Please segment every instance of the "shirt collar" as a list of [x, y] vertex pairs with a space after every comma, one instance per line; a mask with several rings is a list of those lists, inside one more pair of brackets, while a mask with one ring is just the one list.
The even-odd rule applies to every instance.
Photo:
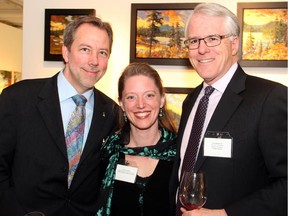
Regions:
[[[233, 64], [228, 71], [222, 78], [217, 81], [212, 85], [215, 89], [223, 94], [225, 90], [233, 76], [236, 71], [237, 67], [238, 67], [238, 63], [237, 62]], [[205, 89], [206, 86], [208, 86], [205, 82], [203, 85], [203, 89]]]
[[[61, 70], [58, 76], [57, 85], [58, 83], [58, 91], [59, 95], [60, 103], [66, 100], [71, 98], [73, 96], [77, 94], [78, 94], [76, 90], [74, 88], [68, 81], [64, 75], [63, 70]], [[91, 89], [82, 94], [83, 95], [86, 97], [87, 101], [87, 106], [91, 100], [92, 97], [94, 92], [93, 93], [93, 89]]]

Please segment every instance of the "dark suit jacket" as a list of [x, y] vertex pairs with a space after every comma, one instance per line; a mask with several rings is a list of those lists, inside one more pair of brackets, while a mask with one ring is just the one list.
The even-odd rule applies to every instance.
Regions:
[[24, 215], [25, 212], [34, 211], [40, 211], [44, 212], [46, 216], [65, 216], [94, 215], [96, 210], [95, 207], [96, 198], [100, 188], [102, 176], [106, 167], [102, 167], [99, 152], [103, 139], [107, 137], [113, 130], [117, 124], [118, 106], [114, 101], [99, 91], [94, 88], [94, 97], [95, 103], [93, 117], [90, 129], [84, 149], [75, 175], [69, 190], [67, 188], [68, 163], [66, 147], [57, 88], [57, 73], [54, 77], [45, 79], [25, 80], [9, 87], [2, 92], [0, 99], [0, 215], [5, 216]]
[[[227, 87], [208, 125], [207, 131], [218, 131], [229, 132], [233, 139], [233, 158], [203, 157], [203, 145], [201, 146], [199, 155], [195, 167], [196, 170], [203, 170], [206, 175], [208, 199], [204, 207], [214, 209], [224, 208], [229, 216], [275, 216], [286, 215], [287, 209], [287, 88], [280, 84], [270, 81], [246, 75], [239, 65], [237, 70]], [[178, 168], [180, 163], [179, 152], [183, 134], [189, 115], [202, 86], [201, 84], [192, 92], [187, 97], [183, 103], [183, 108], [177, 141], [178, 145], [178, 149], [174, 168], [171, 181], [171, 207], [175, 206], [175, 199], [178, 182]]]

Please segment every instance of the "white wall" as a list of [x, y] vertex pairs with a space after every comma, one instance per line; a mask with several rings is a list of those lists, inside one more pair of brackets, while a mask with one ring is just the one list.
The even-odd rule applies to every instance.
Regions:
[[[117, 82], [121, 72], [125, 66], [129, 64], [130, 40], [130, 17], [131, 3], [163, 3], [163, 1], [143, 0], [107, 0], [103, 1], [97, 0], [36, 0], [24, 0], [24, 12], [23, 17], [24, 21], [23, 32], [23, 78], [35, 78], [52, 76], [64, 66], [61, 62], [48, 62], [43, 60], [44, 46], [44, 12], [45, 8], [94, 8], [96, 11], [96, 15], [106, 21], [110, 22], [113, 28], [114, 34], [114, 43], [109, 65], [106, 75], [95, 86], [104, 92], [112, 98], [116, 100], [117, 96]], [[181, 66], [153, 66], [159, 71], [165, 87], [194, 87], [202, 81], [196, 73], [196, 72]], [[282, 83], [288, 86], [287, 68], [244, 68], [247, 73], [277, 81]], [[223, 4], [233, 12], [237, 14], [237, 1], [225, 0], [218, 0], [217, 3]], [[165, 0], [165, 3], [175, 3], [200, 2], [202, 1], [180, 0]], [[263, 0], [254, 0], [254, 2], [263, 2]], [[242, 1], [238, 0], [238, 2], [249, 2], [246, 0]], [[207, 0], [207, 2], [216, 2], [212, 0]]]
[[14, 71], [21, 72], [22, 70], [22, 30], [14, 27], [9, 26], [5, 24], [0, 23], [0, 70]]

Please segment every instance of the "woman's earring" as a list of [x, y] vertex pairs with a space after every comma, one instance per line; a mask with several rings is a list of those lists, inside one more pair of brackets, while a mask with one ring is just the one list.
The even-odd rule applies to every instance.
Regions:
[[163, 116], [163, 108], [161, 106], [159, 113], [159, 117], [162, 118]]
[[127, 116], [125, 111], [123, 111], [123, 117], [125, 122], [127, 123], [128, 119], [127, 121]]

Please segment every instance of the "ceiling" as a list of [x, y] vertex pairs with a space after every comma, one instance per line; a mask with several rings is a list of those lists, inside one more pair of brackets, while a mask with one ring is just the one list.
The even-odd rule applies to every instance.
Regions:
[[23, 0], [0, 0], [0, 23], [2, 23], [18, 28], [22, 29], [23, 13]]

